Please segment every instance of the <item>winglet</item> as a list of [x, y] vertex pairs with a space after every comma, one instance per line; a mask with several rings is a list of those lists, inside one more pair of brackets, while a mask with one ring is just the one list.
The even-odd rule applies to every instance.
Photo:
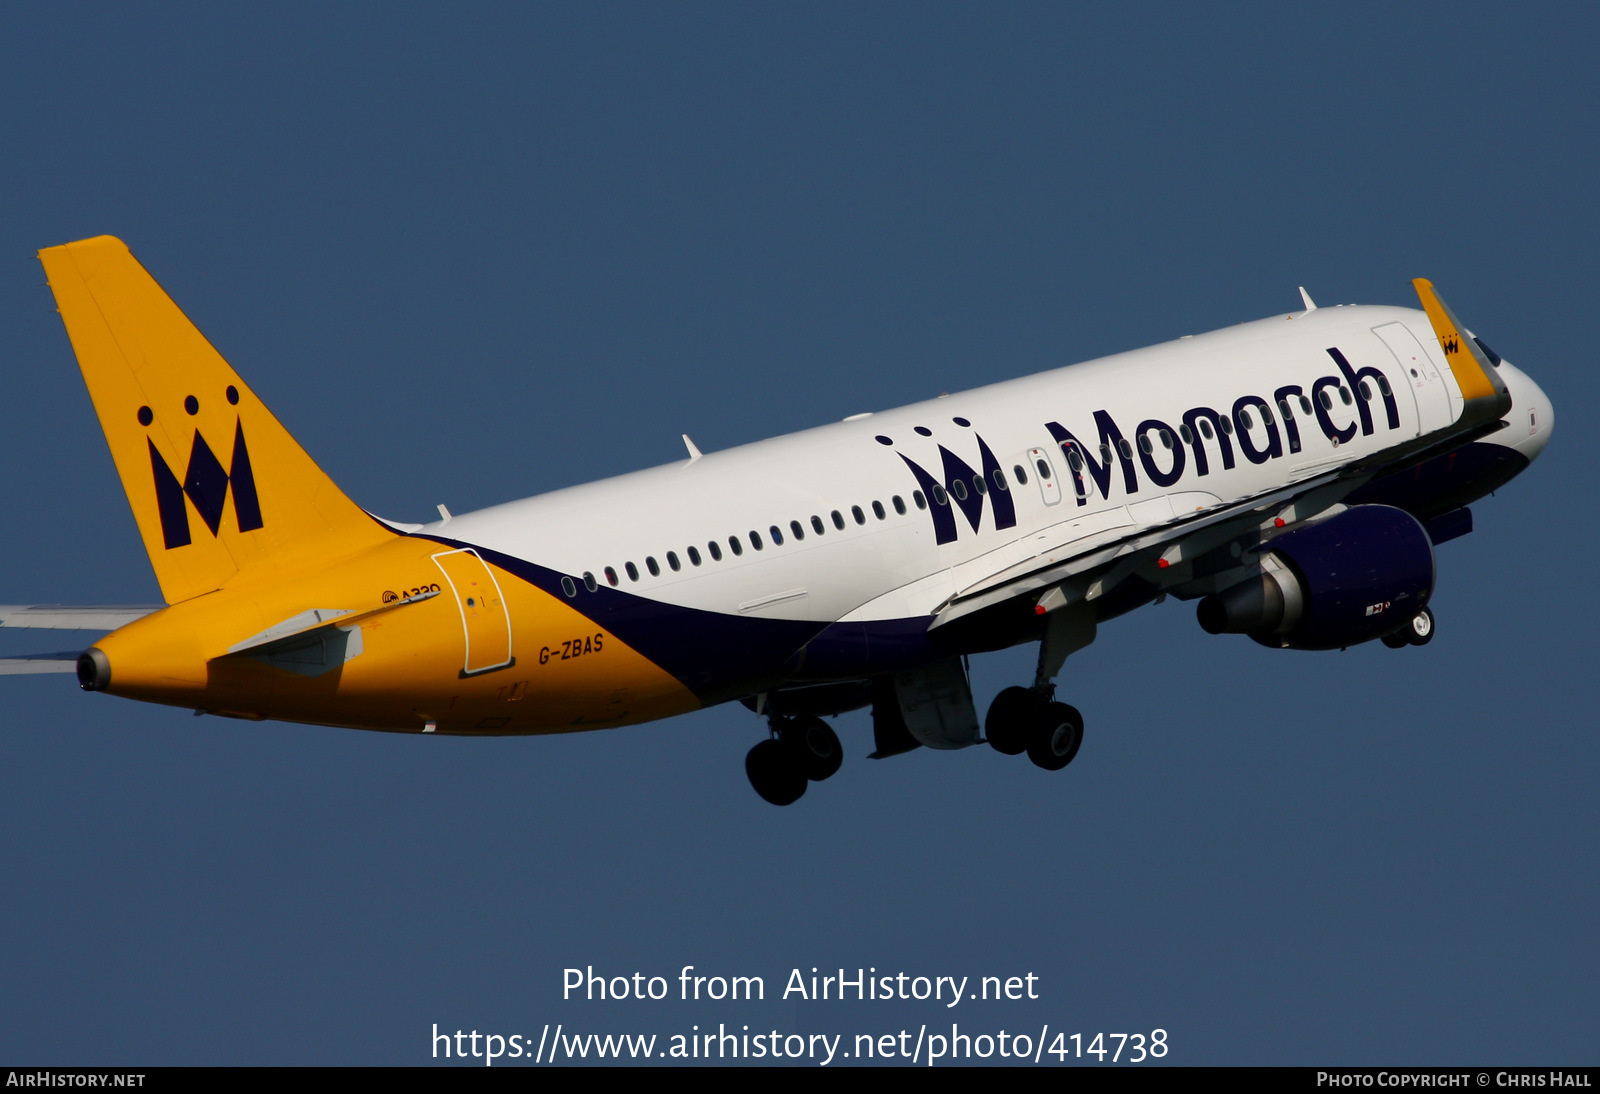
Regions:
[[1500, 377], [1445, 303], [1438, 296], [1431, 282], [1418, 277], [1413, 283], [1423, 307], [1430, 321], [1466, 404], [1463, 417], [1470, 415], [1488, 420], [1501, 417], [1511, 408], [1510, 394]]
[[1309, 295], [1304, 286], [1299, 286], [1299, 292], [1305, 306], [1305, 312], [1309, 312], [1317, 310], [1317, 306]]
[[697, 461], [702, 457], [703, 453], [687, 434], [683, 434], [682, 438], [689, 456], [689, 463], [691, 464]]

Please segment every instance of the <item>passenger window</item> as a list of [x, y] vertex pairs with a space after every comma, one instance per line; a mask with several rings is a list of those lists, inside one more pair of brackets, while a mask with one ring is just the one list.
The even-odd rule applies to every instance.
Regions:
[[1084, 465], [1084, 459], [1075, 445], [1068, 450], [1068, 462], [1071, 469], [1076, 472], [1082, 472]]
[[1149, 438], [1148, 432], [1139, 434], [1139, 446], [1142, 452], [1149, 454], [1153, 453], [1153, 446]]
[[1132, 459], [1133, 451], [1131, 444], [1125, 437], [1118, 442], [1119, 451], [1124, 459]]
[[736, 536], [730, 536], [728, 541], [730, 549], [735, 556], [741, 556], [743, 549], [740, 539]]
[[686, 552], [692, 565], [697, 567], [702, 564], [702, 559], [696, 547], [691, 546], [686, 549]]
[[886, 519], [886, 512], [883, 505], [880, 501], [874, 500], [871, 504], [875, 517], [881, 521]]
[[1380, 376], [1378, 379], [1378, 385], [1379, 389], [1383, 395], [1388, 396], [1392, 394], [1392, 390], [1386, 377]]
[[594, 575], [590, 572], [585, 571], [583, 575], [583, 579], [587, 589], [590, 593], [597, 591], [598, 585]]
[[782, 545], [783, 541], [783, 536], [781, 531], [778, 526], [774, 525], [769, 527], [769, 535], [774, 545]]
[[833, 523], [837, 529], [842, 530], [846, 527], [845, 521], [842, 515], [837, 509], [831, 512], [831, 518]]
[[1253, 418], [1248, 409], [1241, 409], [1239, 413], [1239, 421], [1240, 427], [1246, 430], [1253, 428]]
[[720, 546], [715, 540], [708, 543], [708, 550], [711, 556], [714, 561], [719, 561], [723, 558]]
[[913, 501], [918, 510], [925, 510], [927, 506], [926, 498], [920, 490], [913, 491]]
[[673, 572], [677, 572], [681, 570], [681, 565], [678, 557], [674, 551], [668, 551], [666, 557], [669, 567]]
[[892, 499], [893, 506], [898, 515], [905, 515], [907, 511], [905, 504], [901, 496], [895, 495]]
[[996, 489], [1003, 492], [1009, 491], [1003, 471], [997, 467], [992, 473], [992, 477]]
[[631, 582], [639, 580], [639, 573], [635, 564], [630, 561], [625, 564], [625, 570]]
[[616, 572], [611, 566], [606, 566], [603, 571], [610, 585], [614, 587], [620, 583]]
[[647, 556], [646, 561], [646, 566], [651, 576], [660, 576], [660, 568], [657, 562], [653, 556]]
[[1199, 429], [1204, 438], [1208, 440], [1213, 439], [1214, 435], [1212, 424], [1209, 419], [1203, 418], [1199, 420]]
[[1299, 400], [1302, 410], [1305, 415], [1312, 415], [1313, 411], [1311, 401], [1304, 395], [1300, 395]]
[[1102, 463], [1109, 464], [1112, 457], [1112, 451], [1111, 446], [1107, 443], [1102, 443], [1099, 447]]
[[1171, 450], [1174, 444], [1172, 434], [1167, 429], [1162, 429], [1159, 434], [1163, 445], [1166, 449]]
[[1028, 480], [1026, 472], [1022, 466], [1019, 464], [1014, 466], [1013, 470], [1013, 474], [1019, 485], [1026, 485]]
[[1363, 378], [1360, 382], [1358, 389], [1361, 396], [1364, 401], [1371, 401], [1373, 396], [1371, 388], [1367, 380]]
[[953, 479], [949, 488], [958, 501], [966, 500], [967, 496], [967, 491], [964, 482], [960, 479]]
[[803, 526], [796, 520], [790, 523], [791, 532], [793, 537], [797, 542], [803, 540], [804, 536]]
[[937, 484], [932, 487], [933, 499], [937, 504], [943, 506], [948, 504], [948, 498], [943, 487]]
[[819, 516], [813, 515], [810, 519], [811, 524], [815, 533], [819, 535], [824, 534], [825, 530], [823, 522]]
[[1193, 435], [1188, 425], [1184, 424], [1179, 427], [1179, 433], [1180, 437], [1185, 444], [1193, 444]]
[[[1048, 464], [1041, 458], [1036, 461], [1036, 468], [1041, 478], [1047, 480], [1051, 478], [1051, 472]], [[1106, 458], [1109, 459], [1109, 452], [1106, 452]]]
[[1231, 436], [1234, 432], [1231, 420], [1227, 417], [1220, 417], [1218, 425], [1220, 430], [1223, 434]]
[[561, 579], [561, 586], [564, 593], [568, 598], [574, 598], [577, 593], [576, 585], [573, 579], [569, 576], [564, 575]]
[[1281, 398], [1276, 402], [1281, 416], [1286, 420], [1292, 416], [1289, 405], [1286, 399]]
[[759, 551], [763, 549], [763, 541], [758, 531], [750, 530], [749, 535], [751, 543], [755, 550]]
[[974, 487], [978, 495], [982, 496], [987, 493], [985, 481], [981, 475], [975, 475], [973, 481]]
[[1332, 399], [1327, 390], [1323, 389], [1318, 395], [1319, 401], [1325, 410], [1331, 410], [1332, 406]]
[[858, 525], [864, 525], [866, 519], [863, 511], [859, 505], [851, 506], [852, 515]]
[[1341, 401], [1347, 406], [1352, 404], [1353, 398], [1348, 388], [1341, 386], [1340, 389]]

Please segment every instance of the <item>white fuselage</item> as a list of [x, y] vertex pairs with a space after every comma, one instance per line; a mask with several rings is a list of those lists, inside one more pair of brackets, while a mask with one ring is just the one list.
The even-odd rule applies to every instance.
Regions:
[[[929, 617], [954, 595], [1027, 560], [1057, 527], [1126, 531], [1169, 524], [1197, 512], [1262, 496], [1451, 424], [1462, 397], [1422, 311], [1353, 305], [1278, 316], [1046, 372], [465, 514], [420, 529], [605, 583], [609, 566], [620, 590], [661, 603], [728, 615], [824, 623]], [[949, 497], [955, 538], [938, 543], [932, 491], [920, 490], [928, 509], [918, 509], [913, 461], [949, 490], [940, 446], [981, 472], [980, 435], [1002, 469], [1016, 523], [998, 528], [996, 504], [965, 486], [979, 526]], [[1089, 472], [1075, 476], [1057, 434], [1065, 430], [1103, 465], [1098, 411], [1134, 446], [1141, 422], [1165, 423], [1172, 446], [1183, 449], [1183, 471], [1167, 486], [1154, 481], [1149, 464], [1165, 478], [1175, 470], [1173, 453], [1152, 426], [1150, 452], [1125, 457], [1113, 447], [1103, 487]], [[1552, 420], [1549, 402], [1527, 376], [1504, 364], [1518, 414], [1535, 418], [1494, 439], [1532, 459], [1544, 445]], [[1209, 407], [1232, 426], [1232, 467], [1223, 467], [1222, 438], [1202, 436], [1199, 419], [1183, 438], [1185, 415]], [[1368, 372], [1366, 397], [1345, 379], [1328, 348], [1340, 349], [1353, 371], [1374, 370], [1388, 381], [1391, 401]], [[1362, 430], [1358, 402], [1366, 398], [1371, 431]], [[1325, 399], [1327, 428], [1310, 399]]]

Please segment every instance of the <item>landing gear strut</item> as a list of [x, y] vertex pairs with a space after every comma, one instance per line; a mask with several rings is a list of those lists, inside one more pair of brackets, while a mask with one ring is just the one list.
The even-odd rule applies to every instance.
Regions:
[[808, 781], [823, 781], [837, 772], [843, 760], [842, 746], [832, 728], [820, 718], [813, 716], [775, 717], [771, 720], [772, 736], [754, 746], [747, 755], [745, 764], [747, 775], [754, 789], [765, 801], [781, 806], [792, 804], [804, 794]]

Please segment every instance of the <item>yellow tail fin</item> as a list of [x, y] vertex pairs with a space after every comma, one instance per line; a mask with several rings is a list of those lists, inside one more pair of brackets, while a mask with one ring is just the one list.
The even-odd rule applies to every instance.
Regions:
[[268, 580], [331, 562], [389, 538], [392, 534], [347, 498], [297, 443], [119, 240], [103, 236], [42, 250], [40, 256], [164, 597], [171, 604], [217, 589], [236, 577]]

